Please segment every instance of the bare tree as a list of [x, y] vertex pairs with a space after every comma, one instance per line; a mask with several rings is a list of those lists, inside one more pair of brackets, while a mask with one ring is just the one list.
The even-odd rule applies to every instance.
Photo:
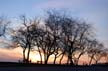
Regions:
[[[91, 36], [92, 36], [91, 30], [92, 32], [91, 28], [92, 28], [90, 24], [87, 24], [83, 22], [84, 23], [81, 23], [78, 25], [79, 33], [76, 33], [80, 35], [78, 35], [78, 39], [76, 39], [76, 43], [75, 44], [76, 48], [75, 52], [77, 53], [77, 57], [75, 57], [75, 63], [73, 64], [77, 64], [77, 66], [80, 59], [80, 57], [86, 53], [88, 46], [89, 43], [88, 40], [90, 37]], [[76, 55], [76, 54], [75, 53], [75, 55]]]
[[[63, 48], [61, 56], [62, 54], [62, 56], [60, 60], [60, 64], [61, 62], [61, 61], [63, 58], [64, 54], [67, 55], [68, 61], [67, 59], [67, 63], [71, 63], [69, 64], [74, 65], [74, 64], [73, 60], [74, 62], [73, 54], [75, 51], [80, 49], [81, 53], [80, 53], [78, 58], [77, 58], [79, 61], [79, 57], [80, 58], [82, 54], [84, 54], [86, 46], [85, 45], [86, 39], [88, 39], [90, 34], [92, 34], [90, 31], [91, 27], [92, 29], [91, 25], [84, 22], [82, 23], [79, 21], [72, 19], [72, 18], [58, 12], [53, 11], [49, 11], [48, 14], [48, 18], [46, 22], [47, 23], [46, 26], [48, 26], [48, 30], [52, 31], [51, 32], [50, 35], [51, 33], [51, 37], [53, 37], [52, 42], [57, 43], [57, 40], [59, 40], [58, 44], [59, 43], [63, 43], [62, 44], [61, 50]], [[58, 53], [56, 53], [55, 55], [55, 59], [56, 57]], [[58, 49], [57, 44], [55, 48], [54, 46], [54, 50], [57, 46]], [[55, 46], [54, 43], [53, 45]], [[54, 38], [54, 42], [53, 40]], [[54, 62], [55, 64], [55, 61]]]
[[97, 64], [100, 59], [101, 59], [101, 55], [103, 47], [103, 45], [102, 44], [98, 44], [100, 43], [95, 39], [89, 43], [90, 45], [87, 51], [88, 55], [90, 58], [89, 66], [90, 65], [91, 65], [93, 60], [94, 60], [96, 64]]
[[[48, 28], [52, 38], [53, 39], [49, 42], [52, 42], [51, 48], [52, 46], [53, 49], [54, 50], [53, 53], [55, 57], [54, 58], [54, 65], [55, 63], [57, 58], [62, 54], [61, 49], [61, 44], [59, 43], [61, 43], [60, 39], [61, 35], [61, 30], [60, 19], [58, 15], [57, 14], [59, 13], [52, 11], [47, 11], [47, 15], [48, 15], [47, 19], [45, 20], [45, 24]], [[51, 49], [51, 51], [52, 51], [52, 50]]]
[[38, 52], [39, 52], [40, 57], [40, 61], [42, 65], [42, 60], [43, 62], [42, 57], [44, 49], [44, 44], [45, 46], [44, 41], [44, 37], [46, 33], [44, 30], [45, 29], [39, 28], [38, 28], [33, 31], [35, 32], [31, 34], [33, 34], [33, 42], [36, 47]]
[[104, 55], [105, 53], [103, 50], [104, 47], [102, 43], [98, 43], [97, 48], [97, 50], [95, 50], [96, 53], [94, 57], [95, 63], [95, 64], [99, 64], [98, 63]]
[[53, 49], [53, 45], [52, 47], [53, 43], [52, 40], [54, 39], [52, 38], [50, 33], [47, 29], [47, 26], [45, 29], [39, 28], [41, 29], [37, 29], [37, 32], [35, 29], [35, 33], [33, 35], [33, 41], [35, 42], [35, 46], [37, 46], [40, 57], [41, 61], [42, 64], [42, 53], [44, 57], [44, 64], [47, 64], [48, 60], [51, 54], [52, 55], [54, 51]]
[[[23, 61], [25, 62], [29, 62], [29, 55], [32, 48], [35, 47], [36, 51], [38, 51], [40, 56], [40, 61], [42, 65], [43, 61], [44, 61], [44, 64], [48, 64], [49, 59], [51, 55], [54, 55], [54, 65], [56, 62], [57, 58], [61, 57], [59, 63], [61, 64], [64, 57], [65, 55], [67, 59], [67, 64], [74, 65], [74, 64], [78, 65], [79, 62], [82, 55], [87, 54], [89, 55], [90, 60], [89, 64], [91, 64], [93, 60], [97, 63], [98, 63], [101, 58], [103, 53], [102, 52], [100, 49], [104, 47], [96, 40], [95, 40], [93, 35], [94, 35], [93, 31], [92, 31], [93, 29], [91, 25], [86, 23], [87, 22], [82, 22], [78, 20], [76, 20], [69, 16], [61, 13], [61, 12], [52, 11], [48, 11], [47, 14], [47, 18], [45, 18], [43, 22], [45, 23], [44, 26], [45, 27], [39, 27], [39, 21], [32, 19], [34, 20], [29, 20], [24, 16], [21, 17], [21, 21], [23, 22], [23, 28], [21, 28], [16, 31], [15, 30], [15, 35], [13, 37], [13, 41], [23, 48]], [[26, 54], [25, 51], [27, 51], [27, 57], [24, 55]], [[43, 59], [42, 56], [44, 57], [44, 60], [41, 60]]]
[[[77, 50], [81, 49], [84, 50], [85, 48], [84, 44], [85, 46], [84, 42], [86, 41], [85, 38], [89, 38], [88, 37], [90, 33], [88, 30], [90, 29], [88, 28], [91, 28], [88, 24], [79, 22], [75, 21], [77, 20], [72, 20], [72, 18], [66, 18], [64, 19], [65, 23], [64, 21], [62, 28], [64, 29], [62, 29], [64, 34], [65, 42], [66, 47], [65, 47], [68, 54], [68, 62], [71, 62], [69, 63], [73, 65], [74, 64], [73, 61], [74, 60], [72, 54], [73, 56], [73, 53]], [[81, 52], [78, 58], [79, 60], [80, 57], [84, 52]]]
[[10, 21], [6, 20], [7, 19], [3, 16], [1, 16], [0, 19], [0, 36], [4, 36], [5, 33], [8, 25], [9, 25]]
[[[23, 49], [23, 62], [26, 63], [27, 62], [28, 64], [30, 59], [29, 58], [30, 52], [33, 46], [33, 34], [31, 34], [35, 31], [33, 30], [37, 27], [35, 25], [37, 24], [36, 19], [34, 20], [29, 20], [29, 22], [25, 16], [21, 16], [21, 19], [23, 23], [22, 22], [23, 25], [24, 26], [18, 29], [16, 29], [18, 30], [13, 32], [15, 33], [12, 37], [15, 44], [16, 42], [16, 45], [18, 45], [22, 47]], [[27, 49], [27, 57], [25, 56], [26, 54], [25, 50], [26, 51]]]

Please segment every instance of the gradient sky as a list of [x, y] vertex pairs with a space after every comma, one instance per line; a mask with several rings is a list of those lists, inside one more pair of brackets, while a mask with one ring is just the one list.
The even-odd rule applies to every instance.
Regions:
[[26, 15], [31, 17], [34, 16], [42, 16], [44, 11], [44, 10], [51, 9], [58, 9], [69, 10], [69, 13], [75, 18], [83, 19], [87, 21], [88, 23], [92, 23], [96, 29], [96, 31], [97, 35], [100, 40], [105, 42], [106, 45], [108, 42], [108, 37], [107, 39], [108, 34], [108, 30], [107, 32], [108, 26], [108, 0], [0, 0], [0, 15], [4, 15], [8, 16], [12, 18], [17, 17], [22, 14], [26, 14]]
[[[84, 20], [88, 23], [92, 23], [95, 28], [96, 28], [97, 38], [102, 42], [104, 42], [106, 47], [108, 46], [108, 0], [0, 0], [0, 15], [4, 15], [8, 16], [8, 17], [13, 19], [17, 17], [22, 14], [26, 14], [26, 15], [31, 17], [34, 16], [43, 16], [44, 14], [44, 10], [53, 9], [57, 9], [68, 10], [71, 15], [75, 18], [83, 19]], [[15, 23], [14, 25], [16, 25]]]

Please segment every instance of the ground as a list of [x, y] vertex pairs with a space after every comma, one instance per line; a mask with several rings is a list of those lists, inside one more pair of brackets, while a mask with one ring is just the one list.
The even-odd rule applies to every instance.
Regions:
[[32, 64], [28, 64], [14, 63], [0, 63], [0, 71], [108, 71], [108, 66], [106, 65], [101, 65], [95, 66], [97, 65], [89, 66], [71, 66], [61, 65], [63, 66], [59, 65], [46, 65]]

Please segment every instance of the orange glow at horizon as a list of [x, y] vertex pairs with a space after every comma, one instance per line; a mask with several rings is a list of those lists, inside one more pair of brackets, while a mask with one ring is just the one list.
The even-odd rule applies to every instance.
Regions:
[[[22, 48], [18, 47], [19, 48], [11, 49], [0, 48], [0, 61], [5, 61], [3, 62], [7, 61], [6, 62], [12, 61], [10, 62], [18, 62], [18, 60], [22, 60], [22, 56], [23, 58], [22, 53]], [[33, 62], [38, 63], [36, 62], [40, 61], [40, 57], [38, 52], [30, 52], [30, 60]], [[83, 56], [80, 58], [80, 60], [79, 64], [82, 64], [86, 63], [86, 65], [89, 60], [87, 57], [87, 55]], [[52, 63], [54, 59], [54, 55], [51, 55], [48, 61], [50, 63]], [[62, 61], [62, 63], [66, 63], [67, 59], [65, 56]], [[56, 62], [58, 65], [59, 61], [60, 58], [57, 58]], [[105, 62], [105, 61], [104, 57], [100, 62]], [[42, 57], [42, 61], [44, 61], [43, 56]]]

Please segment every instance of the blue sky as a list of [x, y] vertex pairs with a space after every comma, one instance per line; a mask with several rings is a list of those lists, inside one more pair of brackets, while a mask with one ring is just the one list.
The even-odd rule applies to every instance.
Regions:
[[68, 10], [71, 15], [75, 18], [83, 19], [89, 23], [92, 23], [95, 28], [96, 28], [96, 32], [99, 39], [99, 41], [100, 39], [103, 43], [104, 41], [106, 46], [108, 42], [108, 30], [107, 32], [108, 28], [108, 0], [0, 0], [0, 15], [4, 15], [8, 16], [12, 18], [17, 17], [22, 14], [26, 14], [28, 16], [42, 16], [44, 11], [44, 10], [51, 9], [59, 9]]

